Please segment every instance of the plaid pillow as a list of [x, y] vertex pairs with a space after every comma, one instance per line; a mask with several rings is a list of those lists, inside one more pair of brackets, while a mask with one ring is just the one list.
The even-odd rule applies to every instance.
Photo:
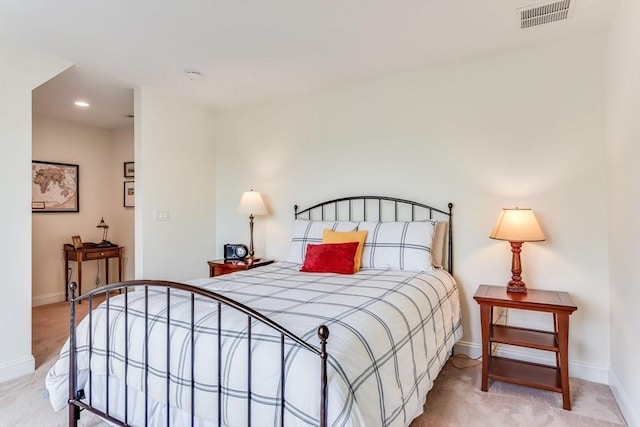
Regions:
[[433, 270], [431, 255], [431, 247], [433, 239], [436, 221], [430, 220], [426, 221], [406, 222], [359, 222], [358, 230], [368, 230], [362, 256], [362, 268], [420, 271], [428, 271]]
[[306, 254], [307, 244], [311, 243], [318, 244], [323, 243], [323, 229], [329, 229], [335, 231], [355, 231], [358, 224], [354, 222], [337, 222], [315, 221], [296, 219], [294, 222], [290, 252], [286, 261], [301, 264], [302, 265]]

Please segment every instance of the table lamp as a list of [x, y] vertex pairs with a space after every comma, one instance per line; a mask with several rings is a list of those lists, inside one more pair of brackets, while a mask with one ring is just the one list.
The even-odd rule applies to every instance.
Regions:
[[254, 253], [253, 232], [254, 216], [268, 215], [267, 210], [260, 193], [252, 190], [243, 193], [238, 208], [238, 214], [245, 215], [249, 215], [250, 225], [250, 239], [249, 254], [248, 261], [254, 261]]
[[526, 285], [521, 276], [522, 271], [520, 259], [521, 247], [524, 242], [545, 241], [545, 237], [540, 228], [533, 212], [530, 208], [503, 208], [490, 236], [493, 239], [509, 241], [511, 245], [512, 255], [512, 265], [511, 267], [512, 277], [507, 286], [507, 292], [526, 293], [527, 291]]
[[102, 240], [98, 245], [97, 243], [96, 247], [109, 247], [113, 246], [113, 244], [107, 240], [108, 231], [109, 227], [104, 221], [103, 217], [102, 217], [100, 222], [97, 226], [97, 228], [102, 228], [103, 230], [103, 235]]

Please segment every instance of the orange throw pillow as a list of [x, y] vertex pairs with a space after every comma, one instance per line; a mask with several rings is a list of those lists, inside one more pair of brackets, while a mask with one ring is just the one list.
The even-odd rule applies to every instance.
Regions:
[[358, 242], [358, 246], [354, 258], [354, 273], [360, 271], [364, 243], [368, 233], [366, 230], [360, 231], [342, 232], [338, 232], [327, 229], [323, 229], [323, 243], [335, 243]]

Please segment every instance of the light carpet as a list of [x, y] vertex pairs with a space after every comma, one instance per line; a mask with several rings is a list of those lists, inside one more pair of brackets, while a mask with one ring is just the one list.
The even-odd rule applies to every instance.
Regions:
[[[491, 380], [488, 393], [480, 391], [480, 368], [476, 361], [455, 356], [447, 364], [436, 380], [433, 389], [429, 392], [424, 413], [412, 422], [410, 427], [483, 426], [499, 427], [504, 426], [558, 427], [625, 426], [624, 420], [608, 386], [572, 378], [570, 382], [572, 403], [572, 411], [562, 410], [561, 394]], [[67, 425], [67, 411], [54, 412], [50, 407], [44, 384], [46, 374], [57, 358], [60, 349], [68, 335], [68, 320], [69, 310], [67, 302], [33, 308], [33, 349], [37, 368], [33, 374], [0, 384], [0, 427], [34, 426], [50, 427]], [[81, 426], [107, 426], [88, 413], [82, 413]], [[79, 309], [79, 316], [86, 314], [88, 304], [83, 304]]]

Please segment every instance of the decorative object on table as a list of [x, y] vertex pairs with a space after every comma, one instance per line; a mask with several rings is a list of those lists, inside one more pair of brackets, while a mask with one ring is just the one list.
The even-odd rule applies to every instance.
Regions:
[[34, 160], [32, 163], [32, 212], [79, 212], [79, 165], [41, 161]]
[[532, 210], [527, 208], [519, 208], [503, 208], [490, 236], [493, 239], [509, 241], [511, 245], [512, 255], [512, 268], [511, 266], [512, 278], [508, 283], [507, 290], [509, 292], [527, 293], [526, 285], [521, 276], [522, 271], [520, 259], [520, 253], [523, 242], [545, 241], [546, 239], [540, 228]]
[[250, 232], [249, 259], [254, 260], [253, 230], [254, 216], [261, 216], [269, 214], [260, 193], [252, 190], [244, 192], [240, 201], [238, 208], [238, 214], [245, 215], [249, 215], [250, 225]]
[[135, 181], [125, 181], [123, 191], [123, 207], [135, 207]]
[[124, 177], [127, 178], [134, 178], [135, 176], [135, 162], [124, 162]]
[[72, 236], [72, 242], [74, 249], [81, 249], [83, 248], [83, 244], [79, 235], [74, 235], [76, 236]]
[[224, 244], [224, 258], [226, 261], [233, 260], [242, 260], [249, 255], [249, 250], [246, 245], [242, 244]]
[[107, 240], [108, 230], [109, 230], [109, 226], [105, 223], [103, 218], [102, 217], [100, 223], [95, 227], [103, 229], [103, 234], [102, 241], [96, 245], [96, 247], [101, 248], [114, 246], [112, 243]]

